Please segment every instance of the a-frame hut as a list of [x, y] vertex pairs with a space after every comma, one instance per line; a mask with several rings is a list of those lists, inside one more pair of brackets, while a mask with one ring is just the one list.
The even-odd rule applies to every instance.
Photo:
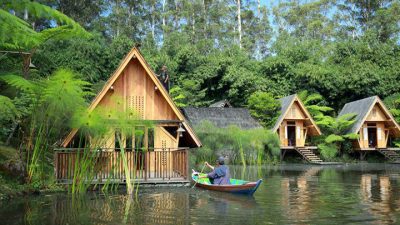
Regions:
[[313, 136], [317, 136], [321, 135], [321, 131], [306, 108], [302, 102], [296, 94], [279, 99], [281, 106], [280, 114], [272, 130], [273, 132], [277, 132], [280, 140], [282, 152], [282, 159], [287, 149], [288, 150], [294, 149], [299, 152], [307, 161], [314, 162], [320, 162], [321, 160], [311, 151], [317, 148], [314, 146], [308, 146], [307, 141], [309, 137]]
[[[98, 94], [89, 106], [89, 112], [99, 107], [116, 109], [120, 111], [134, 110], [143, 122], [149, 121], [154, 125], [150, 127], [139, 126], [132, 127], [133, 131], [140, 128], [144, 135], [137, 136], [121, 137], [124, 143], [119, 143], [116, 135], [122, 135], [116, 126], [107, 137], [100, 137], [107, 140], [102, 146], [96, 146], [100, 155], [99, 173], [95, 175], [99, 181], [109, 179], [124, 181], [119, 147], [124, 147], [128, 158], [129, 168], [136, 171], [136, 178], [141, 182], [188, 182], [188, 148], [201, 147], [201, 143], [182, 113], [177, 107], [168, 93], [149, 66], [137, 48], [133, 48], [126, 56]], [[73, 129], [64, 140], [60, 149], [56, 150], [55, 158], [56, 176], [58, 181], [67, 181], [72, 178], [74, 169], [70, 161], [75, 159], [79, 140], [78, 129]], [[89, 140], [98, 139], [99, 137], [89, 137]], [[120, 103], [116, 104], [115, 99], [119, 99]]]
[[383, 154], [388, 158], [396, 160], [397, 156], [395, 150], [400, 150], [400, 149], [391, 147], [393, 145], [392, 140], [400, 137], [400, 127], [390, 112], [386, 107], [381, 99], [377, 96], [373, 96], [348, 103], [347, 103], [339, 113], [339, 117], [346, 114], [356, 114], [355, 122], [347, 131], [348, 134], [353, 133], [359, 134], [358, 140], [354, 141], [353, 145], [355, 149], [360, 151], [361, 158], [363, 159], [367, 151], [373, 151], [377, 150]]

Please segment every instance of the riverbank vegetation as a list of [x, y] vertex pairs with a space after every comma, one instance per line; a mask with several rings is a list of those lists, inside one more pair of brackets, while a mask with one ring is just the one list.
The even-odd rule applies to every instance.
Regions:
[[236, 126], [231, 126], [224, 128], [219, 128], [207, 121], [205, 121], [195, 127], [196, 133], [202, 141], [203, 146], [201, 150], [195, 151], [193, 153], [195, 164], [207, 161], [213, 164], [217, 155], [225, 156], [229, 162], [229, 164], [254, 165], [261, 165], [265, 163], [275, 163], [279, 161], [280, 151], [280, 147], [278, 136], [267, 129], [261, 128], [244, 130], [239, 128]]

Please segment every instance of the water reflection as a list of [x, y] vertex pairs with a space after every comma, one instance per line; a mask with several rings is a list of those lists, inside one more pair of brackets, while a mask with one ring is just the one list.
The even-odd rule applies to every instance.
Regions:
[[310, 167], [300, 174], [292, 177], [287, 178], [283, 178], [281, 182], [282, 192], [282, 205], [285, 210], [287, 217], [294, 221], [307, 221], [308, 216], [311, 212], [312, 208], [310, 200], [312, 198], [309, 186], [309, 182], [313, 180], [313, 178], [321, 169], [321, 167]]
[[62, 194], [15, 199], [6, 203], [0, 203], [0, 216], [2, 224], [139, 224], [266, 224], [331, 224], [335, 223], [386, 224], [398, 223], [400, 217], [399, 208], [400, 204], [399, 183], [400, 167], [383, 165], [356, 165], [327, 167], [299, 165], [285, 165], [273, 167], [248, 167], [244, 170], [240, 167], [232, 167], [232, 173], [237, 177], [248, 180], [255, 180], [261, 177], [264, 181], [253, 197], [235, 195], [188, 188], [157, 188], [140, 190], [137, 201], [122, 194], [102, 195], [93, 193], [72, 198], [70, 195]]
[[396, 223], [397, 219], [395, 215], [396, 208], [399, 206], [399, 198], [394, 196], [391, 184], [390, 177], [386, 175], [377, 175], [365, 174], [361, 176], [361, 185], [360, 183], [362, 198], [362, 202], [365, 206], [370, 214], [375, 218], [379, 224], [389, 224]]

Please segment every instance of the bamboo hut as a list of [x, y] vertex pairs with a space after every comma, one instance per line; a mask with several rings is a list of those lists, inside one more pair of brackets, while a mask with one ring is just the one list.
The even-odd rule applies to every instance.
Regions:
[[[135, 135], [117, 138], [118, 135], [123, 135], [118, 130], [117, 126], [104, 137], [86, 137], [90, 142], [96, 139], [107, 140], [100, 146], [95, 146], [99, 156], [98, 172], [94, 180], [100, 183], [110, 179], [124, 183], [125, 181], [121, 159], [121, 147], [125, 149], [130, 171], [140, 183], [161, 183], [188, 182], [188, 149], [200, 147], [201, 143], [182, 113], [177, 107], [168, 93], [149, 66], [137, 48], [133, 48], [121, 62], [117, 69], [111, 76], [89, 106], [90, 112], [99, 107], [121, 111], [134, 110], [138, 115], [140, 120], [144, 122], [149, 121], [154, 125], [150, 127], [140, 126], [132, 127], [133, 130], [141, 129], [143, 135], [137, 136]], [[55, 150], [55, 169], [56, 177], [59, 182], [69, 182], [73, 176], [74, 162], [79, 151], [79, 129], [73, 129], [63, 141], [62, 147]], [[115, 99], [119, 99], [120, 103], [116, 104]], [[110, 123], [114, 123], [111, 117]], [[121, 144], [118, 140], [123, 140]]]
[[391, 160], [398, 160], [399, 156], [396, 152], [399, 148], [392, 147], [394, 146], [393, 140], [400, 137], [400, 127], [382, 101], [377, 95], [370, 97], [355, 101], [345, 104], [343, 108], [340, 112], [339, 117], [346, 114], [356, 114], [355, 122], [347, 131], [348, 134], [352, 133], [359, 134], [359, 138], [353, 142], [354, 149], [360, 152], [361, 159], [363, 159], [368, 151], [378, 151]]
[[321, 131], [311, 116], [302, 102], [296, 94], [295, 94], [279, 99], [281, 106], [280, 114], [272, 130], [272, 131], [278, 133], [281, 144], [281, 158], [283, 158], [287, 150], [295, 150], [301, 154], [306, 160], [313, 163], [318, 163], [323, 161], [312, 152], [318, 147], [314, 146], [310, 146], [307, 141], [309, 137], [321, 135]]

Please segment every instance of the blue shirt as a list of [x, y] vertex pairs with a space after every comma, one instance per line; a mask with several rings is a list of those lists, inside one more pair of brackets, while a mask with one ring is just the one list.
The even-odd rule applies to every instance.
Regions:
[[213, 171], [207, 174], [207, 177], [214, 180], [213, 184], [218, 185], [225, 185], [230, 184], [230, 175], [229, 168], [225, 165], [221, 165], [217, 167], [213, 170]]

